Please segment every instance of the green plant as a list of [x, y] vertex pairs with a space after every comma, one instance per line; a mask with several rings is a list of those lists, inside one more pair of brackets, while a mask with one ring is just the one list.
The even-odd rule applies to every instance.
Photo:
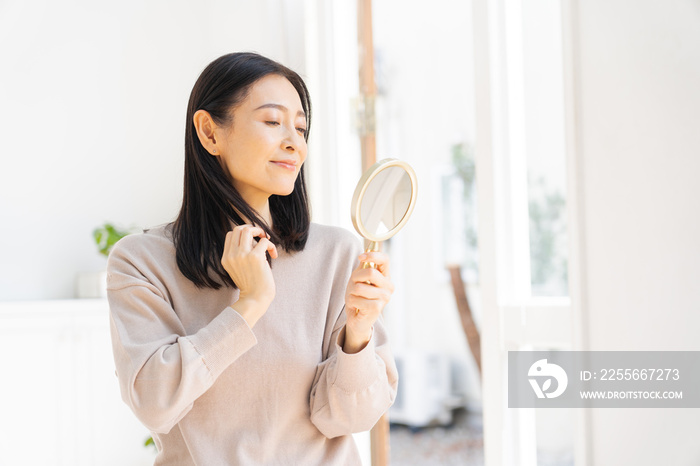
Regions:
[[109, 254], [113, 246], [123, 237], [132, 233], [128, 230], [120, 230], [110, 223], [105, 223], [105, 224], [97, 228], [93, 232], [93, 237], [98, 248], [99, 253], [107, 257]]
[[465, 187], [464, 192], [465, 199], [471, 199], [473, 190], [475, 189], [474, 185], [475, 179], [475, 163], [473, 147], [468, 143], [461, 143], [452, 145], [452, 162], [458, 176], [463, 182]]
[[144, 443], [144, 447], [150, 447], [157, 450], [157, 446], [154, 441], [152, 437], [148, 437], [145, 441]]
[[460, 262], [464, 268], [472, 271], [474, 276], [478, 276], [478, 249], [476, 199], [476, 180], [475, 159], [473, 146], [467, 142], [461, 142], [451, 146], [451, 160], [454, 171], [454, 175], [462, 185], [462, 201], [459, 205], [459, 211], [450, 212], [450, 215], [460, 216], [462, 220], [460, 229], [462, 238], [466, 247], [465, 256]]
[[544, 178], [540, 178], [536, 180], [529, 179], [531, 190], [528, 209], [529, 213], [529, 225], [531, 268], [531, 280], [533, 288], [541, 295], [566, 295], [568, 284], [566, 249], [566, 204], [564, 196], [559, 190], [547, 188]]

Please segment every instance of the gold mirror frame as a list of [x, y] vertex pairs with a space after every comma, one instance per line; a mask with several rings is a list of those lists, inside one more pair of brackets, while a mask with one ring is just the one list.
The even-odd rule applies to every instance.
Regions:
[[[358, 233], [366, 239], [374, 243], [387, 240], [396, 234], [407, 222], [410, 217], [415, 205], [417, 197], [417, 179], [414, 169], [407, 163], [397, 159], [388, 158], [377, 162], [373, 165], [363, 174], [358, 183], [352, 199], [351, 208], [351, 215], [353, 224]], [[392, 167], [400, 167], [409, 175], [411, 186], [411, 194], [409, 204], [401, 220], [384, 234], [378, 235], [373, 234], [367, 231], [362, 222], [361, 211], [362, 201], [369, 185], [376, 176], [384, 170]], [[376, 246], [368, 248], [370, 250], [376, 250]]]

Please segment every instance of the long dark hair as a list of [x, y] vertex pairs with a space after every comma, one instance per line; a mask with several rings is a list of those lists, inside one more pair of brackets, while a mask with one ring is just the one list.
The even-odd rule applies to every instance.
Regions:
[[297, 90], [306, 116], [307, 141], [311, 122], [311, 104], [307, 88], [299, 75], [287, 67], [255, 53], [231, 53], [218, 58], [208, 65], [200, 75], [191, 92], [186, 115], [184, 189], [182, 208], [173, 225], [173, 239], [175, 244], [177, 264], [181, 272], [197, 286], [218, 289], [224, 284], [236, 286], [221, 264], [226, 234], [231, 228], [231, 223], [239, 225], [245, 223], [241, 215], [266, 231], [274, 244], [288, 251], [299, 251], [303, 249], [308, 237], [310, 214], [303, 165], [296, 180], [293, 192], [286, 196], [271, 195], [269, 201], [273, 227], [268, 226], [236, 190], [216, 157], [211, 155], [200, 143], [193, 121], [193, 115], [200, 109], [208, 112], [217, 125], [231, 125], [233, 108], [245, 99], [251, 86], [260, 79], [269, 75], [278, 75], [287, 79]]

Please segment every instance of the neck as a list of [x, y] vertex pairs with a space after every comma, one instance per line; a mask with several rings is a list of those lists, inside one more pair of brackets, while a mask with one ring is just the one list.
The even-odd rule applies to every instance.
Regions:
[[270, 209], [268, 200], [266, 200], [264, 204], [258, 208], [259, 207], [254, 207], [256, 211], [260, 216], [264, 220], [268, 227], [272, 228], [272, 221]]
[[[253, 208], [253, 209], [265, 223], [269, 228], [273, 228], [271, 215], [268, 198], [263, 199], [259, 200], [258, 202], [249, 202], [251, 200], [245, 199], [249, 206]], [[241, 217], [245, 223], [251, 224], [253, 222], [242, 214], [236, 210]]]

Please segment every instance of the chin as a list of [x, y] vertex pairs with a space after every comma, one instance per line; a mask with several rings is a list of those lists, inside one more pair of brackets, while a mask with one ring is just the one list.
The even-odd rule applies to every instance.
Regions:
[[275, 190], [274, 195], [281, 196], [287, 196], [293, 193], [295, 185], [294, 187], [293, 183], [291, 186], [280, 187], [279, 189]]
[[289, 177], [281, 177], [274, 180], [274, 182], [267, 184], [267, 192], [273, 195], [282, 196], [287, 196], [291, 194], [295, 189], [298, 176], [293, 177], [287, 176]]
[[293, 193], [294, 191], [293, 187], [292, 189], [286, 190], [277, 195], [281, 196], [287, 196]]

